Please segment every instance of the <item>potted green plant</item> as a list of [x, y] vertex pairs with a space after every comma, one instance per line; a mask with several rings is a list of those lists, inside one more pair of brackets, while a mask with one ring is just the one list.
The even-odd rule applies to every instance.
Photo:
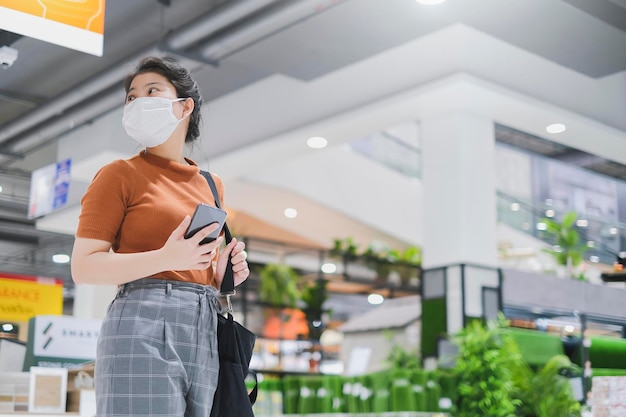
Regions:
[[295, 270], [287, 265], [275, 263], [266, 265], [259, 271], [259, 287], [258, 292], [260, 301], [274, 307], [282, 308], [287, 307], [292, 308], [296, 306], [297, 301], [300, 297], [300, 292], [298, 288], [298, 284], [299, 276]]
[[324, 325], [322, 317], [325, 311], [322, 306], [328, 298], [327, 287], [328, 281], [320, 278], [306, 284], [301, 290], [300, 296], [301, 300], [304, 304], [303, 311], [305, 314], [309, 331], [309, 338], [313, 340], [319, 340], [324, 327]]
[[544, 218], [541, 220], [546, 226], [545, 234], [554, 241], [554, 246], [550, 248], [544, 248], [543, 251], [551, 255], [557, 264], [565, 267], [567, 276], [579, 279], [585, 279], [584, 275], [578, 274], [574, 275], [574, 267], [578, 266], [582, 261], [587, 248], [586, 243], [581, 243], [579, 233], [575, 228], [577, 217], [577, 212], [567, 212], [563, 217], [560, 222], [551, 218]]
[[579, 374], [583, 371], [577, 365], [573, 364], [566, 355], [555, 355], [541, 368], [536, 371], [525, 363], [513, 371], [514, 381], [518, 397], [522, 403], [518, 411], [525, 416], [548, 417], [569, 417], [580, 416], [581, 409], [580, 404], [575, 398], [569, 381], [568, 374]]
[[389, 256], [393, 263], [395, 263], [394, 268], [399, 274], [401, 282], [406, 285], [409, 284], [417, 285], [419, 281], [421, 264], [422, 262], [422, 253], [421, 248], [414, 246], [409, 246], [403, 250], [396, 249], [391, 250]]
[[514, 397], [515, 389], [511, 369], [519, 366], [518, 363], [523, 360], [512, 337], [503, 331], [507, 325], [502, 315], [497, 322], [490, 322], [486, 325], [477, 320], [472, 321], [454, 337], [454, 342], [458, 345], [459, 350], [454, 369], [454, 373], [458, 383], [457, 416], [462, 417], [510, 417], [515, 415], [517, 406], [521, 404], [520, 400]]
[[342, 238], [337, 238], [333, 239], [333, 246], [331, 250], [331, 255], [342, 257], [346, 256], [349, 257], [357, 257], [358, 246], [352, 237]]
[[300, 292], [298, 288], [298, 284], [299, 276], [295, 270], [289, 266], [284, 264], [272, 263], [264, 266], [259, 273], [259, 290], [258, 288], [259, 301], [269, 306], [270, 310], [266, 312], [266, 320], [273, 315], [280, 320], [279, 338], [283, 338], [283, 326], [291, 317], [291, 309], [295, 308], [297, 301], [300, 297]]
[[393, 269], [393, 262], [390, 255], [391, 251], [388, 247], [381, 245], [370, 244], [367, 248], [361, 255], [364, 259], [365, 265], [376, 273], [376, 281], [379, 283], [387, 282], [390, 275]]

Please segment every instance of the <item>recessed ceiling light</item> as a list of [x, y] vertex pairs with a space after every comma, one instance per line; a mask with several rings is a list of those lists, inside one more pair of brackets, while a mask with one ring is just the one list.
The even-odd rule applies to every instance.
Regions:
[[54, 263], [64, 264], [69, 262], [70, 260], [70, 256], [66, 254], [56, 254], [52, 256], [52, 259]]
[[564, 132], [566, 130], [566, 126], [563, 124], [559, 123], [555, 123], [547, 126], [546, 129], [547, 132], [550, 133], [556, 134]]
[[286, 208], [284, 211], [284, 212], [285, 217], [292, 219], [296, 217], [297, 217], [297, 210], [296, 210], [292, 208]]
[[368, 296], [368, 302], [373, 305], [378, 305], [383, 303], [384, 299], [384, 298], [382, 295], [373, 293]]
[[317, 136], [318, 137], [312, 137], [307, 140], [307, 145], [312, 148], [316, 149], [320, 149], [326, 147], [328, 143], [327, 139], [326, 138]]
[[416, 0], [417, 2], [417, 3], [425, 5], [433, 5], [440, 4], [446, 1], [447, 0]]

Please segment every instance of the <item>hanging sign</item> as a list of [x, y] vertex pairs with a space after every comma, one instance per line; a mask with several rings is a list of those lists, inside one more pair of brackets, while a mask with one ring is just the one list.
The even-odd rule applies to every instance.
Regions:
[[62, 208], [67, 205], [67, 201], [71, 176], [71, 160], [67, 159], [35, 170], [31, 175], [31, 183], [28, 216], [29, 219], [34, 219]]
[[105, 11], [105, 0], [0, 0], [0, 28], [5, 30], [97, 56], [102, 56], [103, 52], [104, 19]]

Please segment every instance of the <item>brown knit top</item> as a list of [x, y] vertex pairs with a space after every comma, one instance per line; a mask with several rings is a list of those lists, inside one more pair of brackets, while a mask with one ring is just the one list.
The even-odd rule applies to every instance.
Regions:
[[[211, 190], [206, 180], [200, 173], [199, 167], [192, 160], [187, 160], [190, 166], [142, 152], [126, 160], [116, 160], [100, 169], [81, 200], [82, 209], [76, 234], [77, 237], [103, 240], [112, 243], [112, 249], [118, 253], [133, 253], [154, 250], [162, 247], [171, 233], [180, 223], [185, 215], [192, 215], [198, 202], [215, 206]], [[205, 285], [215, 285], [213, 267], [203, 271], [164, 271], [151, 277], [156, 277], [197, 283]], [[223, 202], [223, 184], [220, 178], [212, 174], [216, 183], [221, 202]]]

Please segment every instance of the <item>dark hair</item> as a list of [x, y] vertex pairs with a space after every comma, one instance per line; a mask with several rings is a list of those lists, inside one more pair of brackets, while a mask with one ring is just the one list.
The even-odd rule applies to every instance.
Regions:
[[128, 92], [132, 82], [137, 75], [150, 72], [160, 74], [169, 80], [175, 88], [179, 98], [192, 98], [194, 101], [194, 109], [191, 115], [188, 129], [185, 140], [186, 144], [194, 141], [199, 137], [200, 133], [199, 127], [201, 120], [200, 108], [203, 101], [198, 85], [192, 77], [190, 72], [170, 58], [148, 57], [142, 60], [138, 65], [136, 71], [126, 76], [124, 83], [125, 91]]

